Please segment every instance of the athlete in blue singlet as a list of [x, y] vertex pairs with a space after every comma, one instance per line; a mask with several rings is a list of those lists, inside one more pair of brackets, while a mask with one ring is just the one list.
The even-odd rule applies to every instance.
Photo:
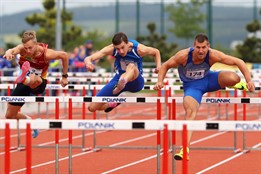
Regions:
[[[179, 75], [182, 81], [183, 81], [184, 95], [183, 105], [185, 110], [186, 116], [186, 120], [194, 120], [196, 116], [203, 95], [207, 92], [215, 91], [227, 87], [233, 87], [239, 89], [247, 89], [251, 92], [255, 90], [254, 82], [252, 82], [250, 73], [245, 63], [241, 59], [228, 55], [224, 54], [224, 53], [214, 49], [211, 49], [209, 44], [208, 37], [204, 34], [198, 34], [195, 38], [193, 48], [184, 49], [178, 52], [162, 65], [158, 77], [158, 81], [154, 88], [156, 91], [164, 87], [163, 80], [167, 72], [171, 68], [178, 68]], [[240, 77], [234, 72], [226, 71], [214, 72], [209, 69], [215, 62], [219, 62], [228, 65], [236, 65], [240, 70], [244, 76], [246, 83], [240, 81]], [[181, 160], [183, 157], [183, 147], [179, 153], [175, 154], [174, 158], [177, 160]], [[190, 144], [192, 133], [190, 130], [188, 133], [188, 144]]]
[[[115, 58], [114, 66], [116, 73], [109, 83], [104, 86], [96, 96], [117, 96], [121, 93], [125, 91], [134, 92], [139, 92], [144, 86], [144, 79], [142, 76], [142, 57], [148, 55], [155, 56], [156, 69], [155, 70], [156, 74], [159, 70], [161, 65], [161, 59], [159, 50], [155, 48], [149, 47], [139, 43], [134, 40], [129, 40], [125, 34], [121, 32], [115, 34], [112, 40], [112, 44], [105, 47], [99, 51], [85, 58], [84, 62], [85, 62], [87, 70], [92, 71], [95, 66], [91, 63], [94, 61], [102, 58], [106, 56], [111, 55]], [[88, 106], [89, 111], [93, 112], [97, 110], [104, 110], [105, 112], [109, 112], [120, 104], [118, 103], [90, 103], [89, 108]]]
[[209, 50], [207, 53], [205, 58], [203, 62], [199, 64], [194, 64], [192, 58], [192, 56], [194, 49], [193, 47], [189, 49], [189, 51], [187, 61], [185, 66], [181, 65], [178, 66], [178, 70], [180, 78], [183, 82], [184, 96], [190, 96], [197, 100], [197, 101], [200, 105], [202, 97], [204, 93], [214, 91], [221, 89], [221, 87], [218, 82], [218, 74], [221, 72], [216, 72], [210, 71], [209, 56]]

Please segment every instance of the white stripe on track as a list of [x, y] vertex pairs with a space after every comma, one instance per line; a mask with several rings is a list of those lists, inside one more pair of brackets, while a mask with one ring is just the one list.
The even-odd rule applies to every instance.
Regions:
[[[197, 174], [201, 174], [210, 170], [223, 164], [236, 158], [244, 154], [244, 152], [241, 152], [224, 160], [209, 167], [196, 173]], [[257, 144], [253, 146], [252, 147], [252, 148], [256, 148], [260, 146], [261, 144], [260, 142], [259, 144]]]
[[[47, 165], [54, 163], [55, 163], [55, 160], [51, 160], [53, 161], [49, 161], [45, 163], [40, 163], [42, 164], [35, 165], [31, 167], [32, 169], [35, 168]], [[72, 158], [84, 155], [89, 153], [93, 153], [93, 151], [86, 151], [88, 152], [84, 152], [74, 155], [72, 155]], [[12, 174], [24, 171], [27, 169], [25, 168], [24, 168], [10, 172], [10, 174]], [[67, 160], [69, 157], [68, 156], [60, 159], [59, 158], [59, 162], [62, 161]]]
[[111, 170], [101, 173], [102, 174], [106, 174], [117, 171], [118, 170], [128, 167], [141, 163], [152, 159], [157, 157], [157, 155], [155, 155], [142, 159], [138, 161], [136, 161], [132, 163], [126, 164], [128, 165], [121, 166], [117, 168], [115, 168]]

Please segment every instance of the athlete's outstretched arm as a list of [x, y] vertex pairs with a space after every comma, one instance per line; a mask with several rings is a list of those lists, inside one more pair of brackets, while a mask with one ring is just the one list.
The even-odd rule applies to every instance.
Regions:
[[250, 92], [253, 92], [255, 90], [255, 86], [253, 81], [252, 80], [251, 75], [247, 67], [245, 62], [242, 60], [236, 57], [229, 55], [223, 53], [223, 52], [216, 50], [212, 50], [211, 53], [211, 58], [214, 59], [214, 62], [219, 62], [228, 65], [236, 65], [240, 70], [244, 76], [247, 83], [247, 86]]
[[18, 54], [19, 54], [22, 48], [23, 48], [22, 44], [20, 44], [15, 47], [7, 50], [4, 55], [3, 57], [8, 60], [10, 61], [11, 60], [16, 57], [14, 56]]
[[93, 71], [94, 67], [93, 63], [92, 62], [100, 59], [108, 55], [112, 55], [114, 48], [115, 47], [111, 44], [112, 45], [109, 45], [105, 47], [99, 51], [98, 51], [91, 55], [86, 57], [84, 60], [84, 62], [88, 71]]
[[[63, 72], [61, 72], [65, 75], [66, 75], [68, 71], [69, 57], [67, 53], [63, 51], [56, 51], [51, 49], [47, 49], [46, 55], [46, 59], [47, 61], [51, 60], [55, 60], [60, 59], [62, 60]], [[62, 77], [61, 83], [62, 87], [65, 87], [68, 83], [68, 81], [66, 77]]]
[[177, 65], [184, 64], [182, 63], [186, 61], [186, 58], [188, 54], [188, 50], [186, 49], [185, 49], [178, 52], [170, 58], [165, 62], [162, 65], [159, 71], [158, 76], [158, 81], [155, 85], [154, 88], [155, 90], [159, 90], [164, 87], [164, 83], [163, 82], [167, 72], [170, 68], [175, 68], [179, 66]]
[[51, 49], [47, 49], [46, 56], [46, 60], [54, 60], [61, 59], [62, 61], [63, 70], [63, 74], [67, 74], [68, 70], [69, 58], [68, 53], [67, 53], [63, 51], [56, 51]]
[[153, 56], [155, 61], [156, 65], [155, 73], [158, 73], [161, 66], [161, 58], [160, 51], [156, 48], [146, 46], [142, 44], [139, 44], [138, 47], [138, 54], [142, 57], [148, 55], [149, 55]]

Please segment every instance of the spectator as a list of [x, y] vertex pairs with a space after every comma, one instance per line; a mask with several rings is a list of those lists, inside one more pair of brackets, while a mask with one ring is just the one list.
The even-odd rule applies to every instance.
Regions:
[[[3, 56], [5, 52], [4, 48], [1, 48], [0, 46], [0, 63], [1, 75], [7, 76], [11, 76], [12, 74], [12, 72], [8, 71], [6, 73], [4, 69], [12, 68], [10, 67], [12, 66], [11, 62], [10, 62], [4, 58], [3, 57]], [[2, 72], [3, 70], [4, 72]]]
[[91, 40], [87, 40], [85, 43], [85, 57], [92, 55], [94, 53], [93, 48], [93, 42]]

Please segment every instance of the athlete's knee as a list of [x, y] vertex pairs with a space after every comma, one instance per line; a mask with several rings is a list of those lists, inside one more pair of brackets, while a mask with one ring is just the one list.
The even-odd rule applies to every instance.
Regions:
[[241, 79], [239, 75], [233, 72], [229, 72], [228, 74], [227, 72], [223, 75], [225, 75], [225, 78], [229, 79], [230, 84], [231, 83], [235, 83], [235, 84], [239, 82], [240, 82]]
[[127, 70], [128, 71], [133, 71], [131, 72], [135, 71], [133, 72], [138, 72], [138, 68], [137, 67], [134, 63], [130, 63], [129, 65], [128, 63]]
[[35, 76], [35, 84], [37, 84], [39, 86], [43, 81], [41, 77], [37, 76]]
[[138, 66], [136, 66], [132, 63], [130, 63], [129, 65], [128, 63], [127, 72], [131, 72], [131, 76], [130, 81], [132, 81], [136, 79], [139, 75], [139, 71], [137, 67]]
[[15, 119], [17, 114], [18, 113], [14, 113], [9, 110], [7, 110], [5, 116], [6, 119]]
[[30, 74], [29, 76], [31, 81], [34, 82], [42, 82], [42, 80], [40, 76], [34, 74]]
[[240, 76], [235, 73], [233, 73], [232, 78], [232, 80], [233, 78], [235, 83], [239, 83], [241, 80]]
[[226, 74], [226, 77], [229, 78], [230, 81], [236, 83], [240, 82], [241, 79], [238, 74], [237, 74], [233, 72], [228, 73], [230, 74]]
[[133, 69], [137, 68], [137, 65], [136, 67], [134, 63], [130, 63], [127, 65], [127, 69]]
[[5, 117], [7, 119], [13, 119], [12, 115], [8, 114], [6, 114]]
[[191, 108], [186, 108], [185, 113], [186, 111], [186, 120], [194, 120], [196, 116], [197, 111], [195, 109]]
[[90, 112], [95, 112], [97, 110], [91, 105], [90, 106], [89, 104], [88, 109]]
[[188, 117], [192, 117], [191, 116], [193, 112], [194, 111], [190, 108], [186, 108], [185, 113], [186, 111], [186, 120]]
[[30, 77], [30, 82], [29, 86], [33, 89], [34, 89], [41, 85], [43, 82], [42, 78], [34, 74], [31, 74]]

